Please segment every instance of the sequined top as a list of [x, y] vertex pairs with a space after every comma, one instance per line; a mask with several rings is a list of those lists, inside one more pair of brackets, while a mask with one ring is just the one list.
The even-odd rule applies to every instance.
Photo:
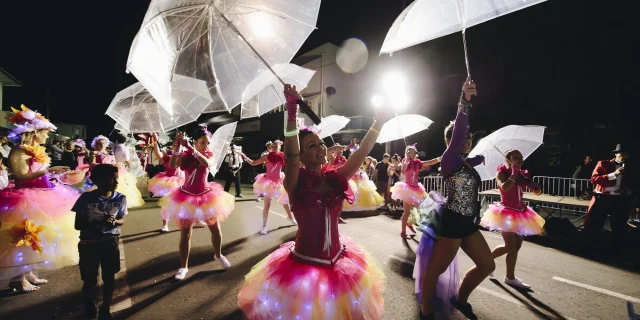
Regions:
[[468, 109], [460, 107], [458, 111], [455, 122], [452, 137], [449, 145], [442, 156], [441, 166], [441, 170], [444, 180], [446, 190], [447, 198], [446, 208], [465, 216], [479, 216], [478, 190], [481, 183], [481, 179], [479, 175], [473, 167], [483, 162], [485, 158], [481, 155], [473, 157], [466, 158], [459, 153], [463, 146], [466, 138], [468, 137]]

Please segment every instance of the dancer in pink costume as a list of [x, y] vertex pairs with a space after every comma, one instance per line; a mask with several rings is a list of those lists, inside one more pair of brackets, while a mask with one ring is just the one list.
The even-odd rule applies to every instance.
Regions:
[[416, 232], [412, 225], [407, 222], [412, 208], [416, 207], [427, 195], [424, 186], [418, 182], [419, 178], [419, 172], [424, 168], [436, 164], [440, 162], [440, 158], [424, 161], [417, 159], [417, 150], [415, 144], [406, 147], [405, 152], [405, 157], [402, 162], [402, 171], [405, 177], [405, 181], [396, 182], [390, 190], [392, 199], [403, 201], [403, 213], [401, 219], [401, 237], [406, 239], [410, 238], [406, 233], [407, 226], [414, 234]]
[[285, 164], [284, 155], [280, 150], [281, 149], [282, 141], [277, 140], [271, 143], [271, 148], [269, 153], [254, 161], [242, 154], [241, 155], [250, 166], [257, 166], [264, 163], [266, 166], [266, 173], [260, 174], [256, 177], [253, 186], [254, 192], [258, 197], [262, 196], [265, 200], [263, 211], [263, 225], [260, 233], [264, 236], [267, 232], [266, 226], [272, 198], [277, 198], [279, 203], [283, 205], [289, 221], [294, 225], [298, 225], [290, 210], [288, 197], [284, 188], [283, 183], [285, 176], [282, 169]]
[[521, 152], [515, 149], [505, 152], [505, 163], [499, 166], [496, 178], [501, 196], [501, 202], [490, 204], [488, 209], [482, 217], [480, 224], [491, 230], [500, 231], [506, 244], [495, 247], [492, 252], [493, 259], [506, 254], [506, 275], [503, 282], [510, 285], [522, 288], [531, 288], [528, 284], [522, 282], [519, 278], [515, 277], [515, 269], [518, 253], [522, 245], [524, 236], [537, 235], [542, 233], [545, 220], [536, 213], [532, 208], [525, 205], [523, 201], [523, 189], [528, 188], [539, 194], [540, 186], [531, 180], [528, 170], [520, 170], [524, 161]]
[[10, 280], [9, 288], [21, 292], [30, 292], [38, 290], [40, 285], [47, 283], [46, 279], [39, 279], [34, 272], [38, 270], [53, 270], [78, 263], [78, 253], [76, 248], [79, 234], [74, 228], [74, 213], [70, 210], [80, 195], [69, 187], [61, 184], [55, 184], [50, 181], [51, 175], [66, 172], [70, 168], [59, 166], [49, 167], [51, 160], [41, 144], [45, 144], [50, 131], [54, 131], [56, 127], [40, 114], [22, 106], [21, 110], [12, 109], [14, 113], [6, 118], [14, 125], [8, 137], [19, 141], [19, 145], [13, 148], [9, 154], [10, 168], [15, 184], [0, 191], [0, 280]]
[[[211, 142], [211, 133], [204, 127], [199, 127], [193, 135], [194, 147], [189, 143], [182, 132], [177, 133], [169, 164], [170, 168], [179, 168], [185, 172], [186, 179], [184, 185], [172, 191], [167, 195], [159, 200], [163, 220], [174, 220], [180, 229], [180, 240], [179, 244], [180, 258], [180, 266], [175, 277], [176, 281], [184, 279], [188, 271], [188, 264], [191, 242], [192, 227], [195, 221], [203, 221], [209, 226], [215, 257], [225, 269], [230, 267], [230, 262], [221, 254], [221, 232], [220, 223], [230, 215], [234, 208], [235, 197], [224, 191], [222, 186], [215, 182], [207, 182], [210, 167], [214, 166], [213, 155], [208, 149]], [[186, 152], [179, 155], [181, 145], [186, 148]]]
[[[238, 305], [248, 319], [330, 319], [334, 320], [357, 319], [380, 319], [383, 309], [382, 291], [384, 286], [384, 275], [374, 260], [357, 244], [347, 237], [339, 235], [337, 219], [345, 199], [353, 202], [353, 195], [346, 180], [352, 177], [374, 145], [385, 116], [380, 114], [362, 142], [361, 146], [342, 167], [336, 170], [323, 171], [322, 167], [327, 161], [327, 148], [315, 132], [297, 129], [297, 100], [301, 98], [295, 89], [287, 85], [286, 89], [288, 118], [285, 144], [286, 166], [285, 187], [290, 196], [293, 210], [299, 225], [296, 241], [286, 243], [255, 266], [245, 278], [245, 283], [238, 295]], [[304, 164], [304, 168], [299, 168], [300, 163]]]

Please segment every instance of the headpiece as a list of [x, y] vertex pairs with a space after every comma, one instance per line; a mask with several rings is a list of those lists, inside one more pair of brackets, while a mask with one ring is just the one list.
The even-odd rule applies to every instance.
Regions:
[[77, 146], [81, 146], [79, 147], [85, 148], [86, 146], [86, 142], [82, 139], [77, 139], [74, 141], [74, 145]]
[[280, 146], [283, 145], [283, 142], [279, 140], [274, 140], [272, 144], [275, 144]]
[[416, 152], [417, 150], [417, 146], [416, 148], [417, 143], [415, 143], [413, 144], [407, 145], [405, 151], [405, 152], [411, 149], [415, 150]]
[[11, 107], [13, 114], [6, 117], [9, 122], [16, 126], [10, 131], [9, 137], [14, 138], [23, 133], [46, 129], [47, 130], [53, 131], [57, 129], [51, 122], [39, 113], [31, 110], [22, 104], [20, 110]]
[[208, 137], [212, 137], [213, 134], [208, 130], [207, 126], [201, 126], [201, 127], [206, 135]]
[[274, 143], [271, 141], [267, 141], [265, 145], [265, 146], [269, 146], [270, 145]]
[[107, 140], [105, 141], [109, 142], [109, 140], [106, 136], [100, 135], [94, 138], [91, 143], [91, 146], [94, 150], [96, 147], [96, 143], [100, 140]]

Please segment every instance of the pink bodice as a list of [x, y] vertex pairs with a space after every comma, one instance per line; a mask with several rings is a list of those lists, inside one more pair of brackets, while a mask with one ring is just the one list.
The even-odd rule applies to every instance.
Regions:
[[405, 183], [413, 186], [418, 185], [419, 177], [419, 173], [422, 168], [422, 161], [418, 159], [413, 159], [415, 160], [410, 160], [408, 165], [404, 174], [405, 178]]
[[174, 152], [170, 151], [163, 157], [163, 164], [165, 168], [165, 175], [171, 177], [179, 175], [180, 168], [171, 168], [170, 165], [170, 160], [171, 156]]
[[[341, 251], [338, 228], [338, 217], [342, 210], [342, 206], [344, 199], [353, 204], [354, 197], [346, 179], [335, 171], [324, 172], [322, 176], [310, 170], [301, 167], [297, 186], [291, 199], [292, 209], [298, 223], [298, 230], [295, 245], [295, 251], [302, 255], [319, 259], [332, 259]], [[330, 189], [324, 195], [317, 190], [323, 180]]]
[[[207, 178], [209, 173], [209, 169], [207, 166], [203, 165], [189, 152], [187, 152], [183, 161], [180, 167], [185, 173], [186, 179], [184, 185], [180, 188], [183, 192], [194, 195], [198, 195], [209, 191], [210, 189], [207, 183]], [[209, 151], [202, 154], [209, 158], [213, 155]]]
[[[529, 178], [529, 173], [525, 170], [521, 170], [522, 175], [518, 175], [516, 179], [515, 178], [516, 184], [508, 191], [504, 191], [501, 187], [499, 190], [501, 197], [501, 203], [506, 207], [521, 211], [527, 208], [523, 201], [523, 192], [527, 185], [527, 181], [524, 177]], [[498, 169], [499, 172], [503, 172], [508, 178], [510, 175], [512, 170], [505, 168], [507, 167], [501, 164]]]
[[[47, 189], [54, 188], [55, 184], [50, 181], [47, 175], [44, 175], [37, 178], [31, 179], [18, 179], [14, 182], [17, 188], [36, 188]], [[45, 165], [31, 160], [27, 160], [32, 162], [29, 168], [29, 173], [36, 172], [40, 170], [45, 167]]]
[[95, 152], [96, 154], [95, 158], [97, 164], [115, 164], [115, 159], [113, 155], [108, 154], [104, 152]]
[[274, 181], [278, 181], [282, 179], [282, 174], [281, 170], [285, 163], [284, 159], [284, 155], [281, 151], [280, 153], [270, 152], [267, 156], [267, 162], [265, 163], [266, 167], [265, 177], [269, 179]]

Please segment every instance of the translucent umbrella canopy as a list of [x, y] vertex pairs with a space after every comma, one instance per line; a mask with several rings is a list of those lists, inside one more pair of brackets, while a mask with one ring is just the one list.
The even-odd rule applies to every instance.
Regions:
[[336, 133], [345, 127], [350, 121], [350, 119], [343, 116], [336, 115], [332, 115], [322, 119], [320, 124], [314, 126], [316, 129], [320, 138], [323, 139], [332, 135]]
[[380, 133], [376, 142], [381, 143], [402, 139], [419, 132], [428, 129], [433, 122], [433, 121], [423, 116], [414, 114], [403, 115], [397, 116], [387, 121], [381, 128]]
[[209, 148], [209, 151], [213, 153], [213, 159], [214, 167], [210, 168], [211, 172], [214, 176], [218, 171], [223, 161], [226, 154], [230, 147], [232, 139], [235, 133], [237, 125], [237, 122], [234, 122], [224, 125], [216, 130], [211, 137]]
[[[242, 95], [241, 114], [241, 118], [258, 117], [286, 102], [283, 91], [284, 87], [278, 78], [271, 71], [261, 72], [261, 73], [247, 85]], [[273, 67], [273, 69], [279, 78], [288, 84], [295, 85], [298, 91], [302, 91], [306, 87], [316, 71], [300, 67], [293, 64], [280, 64]]]
[[122, 122], [117, 120], [115, 128], [125, 133], [159, 132], [163, 132], [172, 125], [171, 116], [157, 103], [141, 103], [124, 110], [118, 115], [118, 119], [127, 119]]
[[321, 0], [296, 0], [292, 1], [272, 0], [152, 0], [140, 30], [133, 41], [128, 60], [127, 67], [161, 104], [166, 104], [170, 99], [170, 84], [175, 74], [205, 81], [213, 104], [207, 108], [208, 112], [227, 111], [242, 103], [242, 94], [252, 80], [264, 72], [269, 72], [269, 67], [289, 62], [315, 28]]

